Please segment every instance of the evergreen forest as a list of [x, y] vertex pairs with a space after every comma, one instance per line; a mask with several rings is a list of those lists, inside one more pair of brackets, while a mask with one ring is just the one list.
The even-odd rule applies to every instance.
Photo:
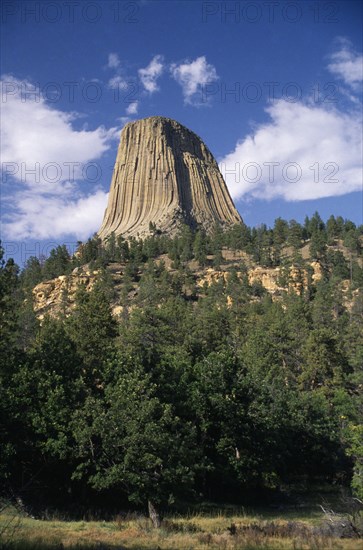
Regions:
[[[106, 518], [118, 510], [141, 510], [149, 514], [155, 527], [161, 526], [165, 512], [204, 502], [255, 504], [293, 498], [294, 492], [324, 486], [343, 488], [360, 501], [363, 497], [363, 425], [362, 421], [363, 311], [363, 227], [333, 215], [325, 223], [317, 212], [302, 224], [277, 218], [273, 227], [237, 225], [223, 232], [218, 226], [208, 235], [185, 226], [175, 238], [164, 235], [151, 223], [151, 237], [129, 240], [113, 235], [104, 243], [96, 235], [80, 245], [72, 256], [64, 245], [53, 249], [47, 258], [30, 257], [21, 269], [1, 251], [0, 276], [1, 331], [0, 352], [0, 491], [4, 502], [17, 503], [38, 518], [47, 510], [63, 511], [69, 517], [80, 517], [89, 509]], [[40, 320], [33, 308], [34, 286], [61, 276], [67, 276], [85, 268], [97, 274], [91, 290], [80, 281], [71, 306], [65, 293], [55, 315], [51, 308]], [[273, 295], [259, 282], [249, 280], [251, 268], [280, 269], [279, 290]], [[206, 273], [225, 273], [197, 286], [197, 277]], [[291, 282], [291, 266], [300, 271], [300, 285]], [[314, 279], [313, 263], [319, 266], [320, 277]], [[116, 287], [112, 276], [117, 267], [119, 278]], [[111, 304], [119, 306], [117, 315], [113, 314]]]

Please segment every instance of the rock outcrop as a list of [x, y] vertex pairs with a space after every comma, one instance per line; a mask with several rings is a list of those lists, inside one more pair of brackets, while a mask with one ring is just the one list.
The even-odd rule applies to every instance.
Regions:
[[74, 306], [74, 302], [77, 290], [81, 284], [87, 291], [91, 291], [97, 279], [99, 273], [97, 270], [91, 271], [85, 267], [80, 267], [74, 269], [70, 275], [62, 275], [56, 278], [42, 282], [35, 286], [33, 290], [33, 308], [39, 320], [43, 320], [45, 313], [55, 317], [63, 313], [69, 314]]
[[112, 233], [126, 237], [144, 237], [150, 233], [150, 223], [160, 231], [173, 235], [183, 223], [193, 228], [201, 227], [208, 232], [216, 223], [225, 226], [241, 223], [241, 218], [234, 205], [214, 157], [198, 136], [176, 121], [159, 116], [143, 119], [129, 123], [123, 128], [112, 179], [108, 203], [103, 222], [98, 234], [103, 240]]
[[[288, 269], [285, 274], [280, 267], [266, 268], [268, 267], [255, 266], [248, 269], [247, 276], [250, 285], [257, 283], [261, 284], [264, 289], [272, 295], [273, 299], [278, 299], [282, 292], [291, 291], [299, 295], [308, 288], [309, 282], [307, 269], [292, 265]], [[222, 279], [226, 284], [230, 276], [230, 272], [225, 270], [216, 270], [212, 268], [206, 268], [197, 281], [197, 287], [203, 287], [206, 283], [208, 287]], [[321, 279], [322, 275], [321, 267], [318, 262], [310, 262], [309, 264], [313, 271], [311, 279], [314, 285]], [[240, 280], [243, 276], [243, 272], [237, 271], [236, 274]]]
[[[89, 264], [75, 269], [68, 275], [63, 275], [51, 280], [40, 282], [33, 290], [33, 308], [38, 319], [42, 320], [46, 314], [57, 318], [61, 314], [69, 315], [74, 308], [77, 289], [82, 284], [87, 291], [91, 291], [99, 276], [100, 271], [90, 269]], [[251, 264], [247, 272], [248, 284], [258, 283], [271, 294], [273, 300], [279, 300], [283, 292], [290, 291], [300, 294], [308, 287], [308, 274], [306, 268], [290, 266], [284, 276], [280, 267], [270, 268], [265, 268]], [[209, 286], [222, 280], [226, 283], [231, 275], [228, 268], [233, 266], [238, 269], [239, 264], [238, 258], [223, 269], [193, 267], [193, 261], [189, 262], [188, 266], [194, 278], [198, 298], [203, 295], [205, 285]], [[123, 307], [119, 305], [119, 295], [123, 288], [126, 264], [113, 263], [107, 266], [107, 270], [112, 280], [115, 295], [110, 304], [112, 311], [116, 318], [122, 313]], [[320, 265], [317, 261], [308, 263], [313, 269], [311, 280], [314, 286], [321, 278], [322, 274]], [[134, 307], [133, 302], [139, 291], [138, 283], [134, 283], [133, 287], [129, 292], [130, 308]], [[167, 255], [163, 255], [158, 258], [170, 273], [175, 272]], [[241, 281], [243, 277], [243, 272], [237, 270], [236, 275]], [[231, 306], [233, 302], [231, 298], [227, 296], [227, 304]], [[346, 286], [345, 294], [349, 288], [349, 281], [343, 281]], [[223, 256], [229, 256], [228, 250], [223, 250]], [[248, 258], [245, 254], [241, 253], [244, 259]]]

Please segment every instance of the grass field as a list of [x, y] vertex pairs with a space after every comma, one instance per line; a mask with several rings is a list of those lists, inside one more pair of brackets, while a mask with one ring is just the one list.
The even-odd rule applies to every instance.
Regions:
[[[274, 549], [313, 550], [326, 549], [359, 550], [363, 547], [362, 540], [335, 536], [329, 531], [330, 519], [317, 507], [305, 512], [301, 511], [265, 512], [256, 513], [242, 509], [238, 510], [222, 510], [207, 514], [191, 513], [182, 517], [176, 516], [166, 518], [161, 529], [157, 530], [153, 529], [149, 520], [144, 517], [135, 515], [116, 516], [113, 521], [80, 521], [38, 520], [23, 516], [9, 507], [0, 514], [0, 548], [12, 550], [59, 550], [64, 549], [77, 550], [96, 549], [101, 550], [122, 549], [145, 550], [169, 550], [173, 549], [188, 550], [244, 549], [263, 550]], [[339, 524], [347, 521], [347, 517], [338, 516], [333, 519]]]

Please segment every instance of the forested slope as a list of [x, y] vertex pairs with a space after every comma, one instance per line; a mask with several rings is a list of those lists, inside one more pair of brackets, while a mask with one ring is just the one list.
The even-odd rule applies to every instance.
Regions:
[[[0, 473], [4, 498], [18, 498], [34, 511], [46, 507], [76, 509], [94, 506], [109, 507], [148, 506], [156, 522], [159, 508], [204, 500], [241, 502], [250, 496], [293, 491], [297, 486], [308, 488], [320, 484], [349, 485], [360, 499], [363, 495], [362, 468], [362, 371], [363, 349], [362, 322], [362, 228], [333, 215], [325, 224], [317, 213], [302, 225], [277, 219], [273, 229], [237, 226], [223, 233], [216, 227], [211, 236], [185, 228], [177, 238], [167, 238], [153, 226], [154, 236], [143, 241], [111, 236], [105, 244], [95, 237], [81, 245], [73, 258], [64, 246], [53, 250], [47, 260], [31, 257], [22, 271], [10, 260], [2, 263], [0, 273], [1, 324], [0, 445], [2, 450]], [[66, 283], [54, 309], [52, 304], [42, 312], [41, 323], [33, 309], [34, 287], [61, 276], [68, 282], [76, 272], [79, 282], [70, 297]], [[273, 291], [250, 273], [258, 269], [279, 271]]]

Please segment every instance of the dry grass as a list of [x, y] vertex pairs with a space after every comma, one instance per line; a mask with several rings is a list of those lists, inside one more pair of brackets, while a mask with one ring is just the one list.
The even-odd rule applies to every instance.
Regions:
[[165, 520], [161, 529], [154, 531], [149, 520], [143, 517], [115, 517], [113, 521], [106, 522], [98, 521], [81, 521], [75, 522], [38, 520], [20, 516], [13, 510], [8, 510], [0, 515], [0, 549], [6, 548], [10, 550], [83, 550], [96, 548], [100, 550], [218, 550], [321, 550], [325, 549], [338, 550], [357, 550], [362, 548], [361, 540], [332, 538], [326, 535], [318, 526], [323, 520], [322, 514], [314, 514], [308, 519], [287, 518], [282, 515], [271, 518], [271, 514], [263, 517], [242, 512], [224, 515], [223, 512], [210, 515], [195, 514], [184, 517], [172, 517]]

